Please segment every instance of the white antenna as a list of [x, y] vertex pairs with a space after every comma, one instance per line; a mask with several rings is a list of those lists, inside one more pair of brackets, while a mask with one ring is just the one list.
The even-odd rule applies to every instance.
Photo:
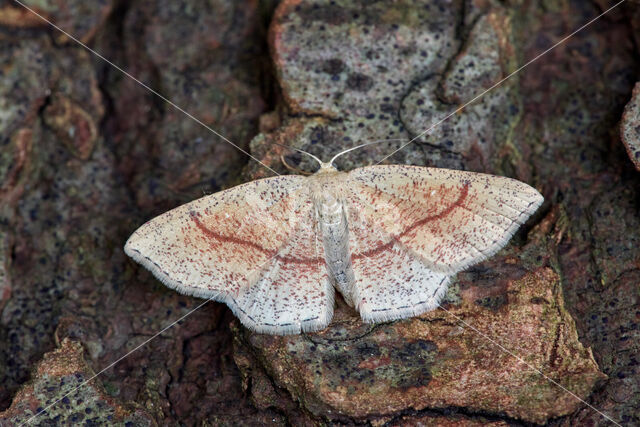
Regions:
[[271, 144], [277, 145], [306, 155], [318, 162], [319, 166], [323, 166], [323, 162], [317, 157], [312, 154], [300, 149], [282, 144], [275, 142], [271, 142]]
[[[277, 175], [278, 173], [228, 139], [176, 104], [100, 54], [75, 37], [70, 34], [19, 0], [12, 0], [60, 32], [122, 73], [208, 130], [253, 159]], [[624, 2], [626, 0], [621, 0], [555, 44], [551, 47], [523, 65], [516, 70], [445, 117], [431, 126], [426, 130], [378, 162], [378, 164], [417, 139], [421, 137], [443, 122], [499, 85], [567, 40]], [[161, 330], [88, 379], [84, 381], [44, 408], [37, 410], [35, 414], [21, 425], [28, 424], [41, 414], [56, 404], [65, 397], [69, 395], [79, 388], [91, 381], [116, 364], [154, 339], [177, 323], [196, 311], [211, 300], [208, 299], [186, 314]], [[358, 148], [384, 141], [380, 140], [362, 144], [339, 153], [331, 159], [330, 164], [340, 156]], [[620, 425], [583, 400], [576, 396], [581, 401], [604, 416], [615, 424]], [[292, 149], [308, 155], [323, 164], [317, 157], [298, 149]], [[485, 335], [465, 322], [466, 325], [484, 336]], [[509, 351], [502, 347], [502, 351]]]
[[[327, 164], [333, 166], [333, 162], [339, 157], [345, 154], [363, 147], [371, 145], [385, 142], [402, 141], [406, 141], [406, 138], [397, 138], [393, 139], [386, 139], [371, 141], [349, 148], [335, 155]], [[277, 145], [291, 150], [299, 152], [308, 156], [314, 159], [322, 167], [325, 163], [323, 162], [317, 157], [312, 154], [300, 149], [282, 144], [275, 142], [271, 142], [271, 144]]]
[[404, 141], [407, 139], [405, 138], [400, 139], [398, 138], [395, 139], [387, 139], [372, 141], [367, 142], [356, 146], [345, 150], [335, 155], [329, 162], [329, 164], [333, 165], [333, 162], [339, 157], [347, 153], [366, 146], [384, 142], [400, 141]]

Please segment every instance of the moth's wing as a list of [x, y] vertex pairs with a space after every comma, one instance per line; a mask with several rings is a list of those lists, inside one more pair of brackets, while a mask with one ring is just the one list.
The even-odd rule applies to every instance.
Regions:
[[287, 334], [322, 329], [331, 321], [333, 306], [333, 290], [326, 271], [323, 248], [317, 239], [312, 203], [306, 178], [299, 176], [283, 176], [254, 181], [190, 202], [153, 219], [134, 232], [125, 245], [125, 252], [148, 269], [166, 285], [183, 293], [226, 303], [245, 326], [259, 332], [277, 334]]
[[312, 210], [303, 211], [304, 217], [298, 223], [291, 236], [278, 250], [277, 254], [259, 270], [255, 270], [246, 282], [252, 285], [241, 288], [237, 295], [229, 297], [225, 300], [240, 320], [248, 327], [259, 332], [282, 335], [321, 330], [329, 324], [333, 315], [334, 295], [334, 288], [329, 278], [324, 257], [323, 244], [319, 241]]
[[383, 230], [388, 240], [380, 240], [379, 245], [392, 244], [396, 247], [400, 246], [422, 261], [432, 271], [451, 275], [494, 254], [505, 245], [523, 222], [539, 207], [543, 200], [541, 194], [527, 184], [508, 178], [472, 172], [400, 165], [381, 165], [355, 169], [349, 173], [349, 190], [347, 198], [365, 207], [360, 214], [364, 223]]
[[535, 189], [512, 179], [468, 172], [406, 166], [373, 166], [352, 171], [345, 189], [345, 197], [349, 218], [349, 242], [355, 279], [352, 298], [363, 319], [369, 322], [377, 322], [414, 316], [435, 308], [446, 291], [452, 274], [493, 254], [505, 244], [519, 226], [542, 203], [542, 197]]
[[365, 322], [374, 323], [415, 316], [435, 308], [446, 291], [450, 278], [448, 274], [431, 270], [420, 257], [395, 240], [379, 225], [369, 221], [365, 212], [372, 207], [364, 204], [359, 198], [348, 198], [349, 243], [354, 280], [351, 298], [360, 315]]

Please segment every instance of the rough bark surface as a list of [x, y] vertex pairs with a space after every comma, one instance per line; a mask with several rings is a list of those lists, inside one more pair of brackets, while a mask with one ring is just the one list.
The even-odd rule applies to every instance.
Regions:
[[[639, 4], [629, 1], [386, 161], [466, 169], [515, 177], [536, 186], [547, 199], [542, 208], [499, 255], [456, 276], [443, 308], [417, 318], [373, 326], [362, 324], [353, 310], [338, 300], [334, 322], [323, 332], [282, 338], [253, 334], [243, 329], [223, 305], [211, 303], [190, 314], [202, 302], [165, 288], [126, 257], [121, 249], [129, 234], [146, 220], [176, 205], [269, 172], [215, 135], [11, 1], [0, 1], [0, 411], [0, 425], [16, 424], [47, 408], [34, 422], [41, 424], [116, 423], [127, 425], [276, 424], [368, 423], [374, 425], [608, 425], [601, 415], [537, 373], [534, 368], [624, 425], [640, 424], [640, 329], [640, 176], [633, 165], [639, 100], [631, 94], [638, 76]], [[285, 172], [285, 165], [312, 171], [312, 164], [270, 143], [277, 142], [305, 149], [322, 158], [367, 140], [413, 137], [615, 3], [608, 1], [549, 0], [542, 2], [476, 0], [371, 2], [367, 1], [180, 1], [33, 2], [37, 11], [274, 169]], [[343, 170], [376, 162], [399, 146], [392, 141], [360, 150], [338, 160]], [[141, 344], [138, 350], [75, 391], [78, 385]], [[155, 335], [187, 314], [177, 325]]]

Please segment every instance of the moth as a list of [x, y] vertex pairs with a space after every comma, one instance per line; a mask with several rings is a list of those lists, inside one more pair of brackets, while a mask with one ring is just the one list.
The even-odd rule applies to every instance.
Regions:
[[125, 253], [149, 270], [165, 285], [182, 293], [226, 303], [244, 326], [261, 333], [284, 335], [324, 329], [332, 320], [335, 288], [339, 291], [345, 302], [356, 309], [364, 322], [375, 323], [415, 316], [435, 308], [446, 291], [452, 275], [495, 254], [543, 201], [542, 195], [529, 185], [513, 179], [474, 172], [403, 165], [380, 165], [357, 168], [349, 172], [337, 171], [332, 162], [324, 163], [316, 158], [321, 167], [312, 176], [286, 175], [256, 180], [195, 200], [152, 219], [134, 232], [125, 244]]

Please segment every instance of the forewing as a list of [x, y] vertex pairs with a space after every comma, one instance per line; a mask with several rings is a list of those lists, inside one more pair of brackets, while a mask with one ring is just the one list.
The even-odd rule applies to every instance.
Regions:
[[227, 303], [246, 326], [258, 331], [282, 334], [316, 329], [327, 324], [331, 316], [333, 294], [328, 292], [322, 247], [317, 246], [312, 211], [312, 205], [306, 178], [299, 176], [284, 176], [254, 181], [190, 202], [151, 220], [136, 230], [125, 245], [125, 252], [148, 269], [166, 285], [184, 293]]
[[385, 245], [401, 246], [425, 264], [431, 271], [450, 275], [480, 261], [492, 255], [505, 245], [516, 230], [542, 204], [543, 198], [535, 189], [521, 182], [508, 178], [472, 172], [399, 165], [382, 165], [355, 169], [349, 173], [349, 187], [346, 197], [356, 209], [360, 209], [361, 222], [383, 230], [379, 240], [361, 248], [360, 251], [373, 251]]

